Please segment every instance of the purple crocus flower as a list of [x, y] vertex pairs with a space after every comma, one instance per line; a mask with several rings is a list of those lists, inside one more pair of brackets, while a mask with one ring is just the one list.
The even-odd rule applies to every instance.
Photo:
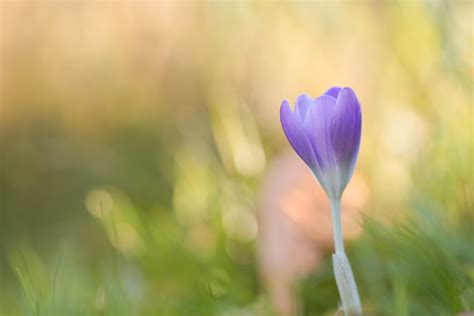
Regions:
[[296, 152], [310, 168], [328, 195], [330, 199], [340, 199], [341, 195], [352, 176], [359, 149], [361, 133], [361, 111], [359, 102], [353, 90], [349, 88], [332, 87], [323, 95], [313, 100], [308, 96], [303, 94], [298, 97], [295, 104], [295, 112], [291, 110], [289, 103], [285, 99], [282, 103], [280, 111], [281, 123], [285, 134], [289, 142]]

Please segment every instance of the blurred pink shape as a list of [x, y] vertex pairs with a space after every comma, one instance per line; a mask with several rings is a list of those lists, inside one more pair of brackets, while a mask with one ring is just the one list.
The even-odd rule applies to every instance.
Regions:
[[[333, 249], [333, 241], [331, 215], [328, 200], [325, 193], [304, 163], [292, 152], [287, 152], [276, 158], [272, 163], [263, 181], [260, 198], [259, 213], [259, 228], [260, 232], [258, 244], [260, 273], [276, 309], [281, 315], [289, 316], [298, 314], [299, 305], [292, 286], [296, 280], [309, 274], [318, 266], [323, 255]], [[356, 173], [343, 194], [342, 205], [342, 220], [345, 239], [356, 238], [360, 231], [360, 211], [368, 201], [369, 191], [362, 177]]]

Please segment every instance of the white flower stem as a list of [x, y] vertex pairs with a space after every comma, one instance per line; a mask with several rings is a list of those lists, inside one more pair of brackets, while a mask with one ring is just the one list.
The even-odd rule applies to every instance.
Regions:
[[340, 199], [330, 199], [331, 210], [332, 214], [333, 232], [334, 236], [335, 250], [336, 254], [344, 254], [345, 252], [343, 238], [342, 226], [341, 217], [341, 203]]
[[357, 288], [350, 264], [345, 253], [343, 239], [341, 217], [341, 203], [340, 199], [330, 199], [334, 236], [335, 250], [335, 254], [333, 254], [333, 266], [337, 285], [342, 304], [343, 310], [345, 316], [358, 316], [362, 315], [362, 308]]

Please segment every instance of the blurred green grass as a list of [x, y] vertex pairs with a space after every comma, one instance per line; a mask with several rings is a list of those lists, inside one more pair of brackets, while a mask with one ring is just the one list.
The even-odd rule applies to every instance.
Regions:
[[[278, 122], [278, 105], [284, 97], [292, 101], [302, 91], [315, 96], [334, 84], [350, 85], [357, 91], [363, 106], [363, 137], [358, 169], [368, 182], [371, 199], [366, 207], [363, 234], [349, 245], [349, 253], [367, 315], [450, 315], [474, 310], [474, 257], [472, 63], [472, 2], [439, 2], [289, 3], [31, 3], [1, 2], [2, 90], [0, 109], [0, 315], [275, 315], [259, 275], [256, 243], [260, 232], [256, 228], [258, 191], [265, 178], [265, 170], [287, 145]], [[337, 293], [328, 256], [311, 277], [296, 283], [304, 315], [333, 315], [337, 306]], [[239, 209], [246, 214], [229, 227], [223, 219], [226, 210]]]

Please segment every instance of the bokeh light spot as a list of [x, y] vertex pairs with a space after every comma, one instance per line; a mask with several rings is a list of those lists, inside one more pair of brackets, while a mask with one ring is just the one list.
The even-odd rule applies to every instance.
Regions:
[[229, 237], [238, 241], [244, 242], [248, 242], [253, 240], [257, 237], [258, 233], [258, 226], [256, 218], [254, 214], [244, 208], [240, 208], [236, 207], [223, 214], [222, 221], [224, 230]]
[[86, 207], [89, 213], [99, 218], [102, 218], [113, 210], [114, 204], [112, 196], [106, 190], [100, 189], [96, 189], [89, 192], [86, 197], [85, 202]]

